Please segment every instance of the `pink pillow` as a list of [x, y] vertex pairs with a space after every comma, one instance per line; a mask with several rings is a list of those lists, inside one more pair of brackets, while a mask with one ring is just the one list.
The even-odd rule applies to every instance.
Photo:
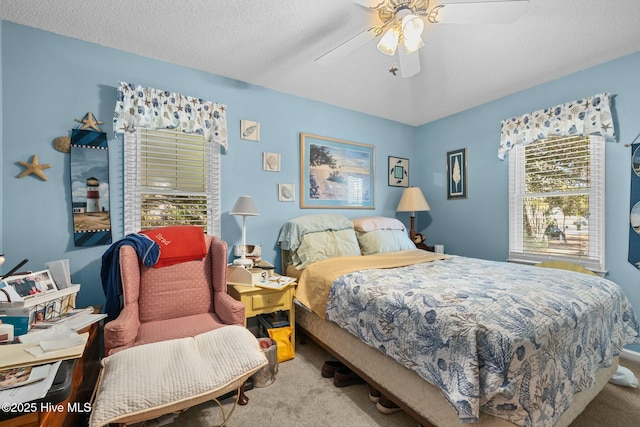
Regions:
[[152, 267], [159, 268], [187, 261], [203, 259], [207, 253], [207, 249], [205, 245], [204, 232], [203, 227], [197, 226], [167, 226], [139, 232], [146, 235], [157, 243], [160, 249], [160, 256], [158, 262]]
[[368, 232], [378, 230], [405, 230], [405, 227], [403, 223], [397, 219], [388, 217], [376, 216], [372, 216], [369, 217], [351, 219], [355, 230], [361, 232]]

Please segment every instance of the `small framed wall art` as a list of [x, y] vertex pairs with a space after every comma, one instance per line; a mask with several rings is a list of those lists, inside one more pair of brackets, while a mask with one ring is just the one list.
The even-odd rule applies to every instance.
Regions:
[[279, 172], [281, 165], [281, 156], [279, 153], [265, 152], [263, 154], [263, 170], [268, 171]]
[[409, 161], [408, 159], [390, 156], [388, 158], [388, 186], [405, 187], [409, 187]]
[[467, 155], [466, 148], [456, 150], [447, 152], [447, 175], [448, 179], [447, 184], [447, 199], [463, 199], [467, 198]]
[[259, 142], [260, 140], [260, 123], [256, 121], [246, 120], [241, 120], [241, 139]]
[[291, 202], [295, 201], [295, 191], [294, 184], [278, 184], [278, 200], [281, 202]]

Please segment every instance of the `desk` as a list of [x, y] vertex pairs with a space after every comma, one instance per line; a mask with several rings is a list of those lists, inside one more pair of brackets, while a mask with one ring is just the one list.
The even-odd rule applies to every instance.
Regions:
[[[100, 346], [102, 327], [102, 320], [83, 329], [79, 333], [89, 332], [89, 337], [82, 358], [62, 362], [60, 369], [69, 369], [61, 374], [69, 376], [70, 384], [65, 394], [64, 390], [57, 391], [56, 396], [50, 391], [50, 395], [36, 402], [38, 408], [46, 408], [47, 401], [52, 404], [52, 411], [41, 411], [28, 413], [5, 420], [0, 421], [1, 427], [72, 427], [87, 424], [82, 420], [87, 419], [91, 408], [89, 404], [92, 392], [100, 370]], [[97, 313], [101, 308], [96, 308]]]

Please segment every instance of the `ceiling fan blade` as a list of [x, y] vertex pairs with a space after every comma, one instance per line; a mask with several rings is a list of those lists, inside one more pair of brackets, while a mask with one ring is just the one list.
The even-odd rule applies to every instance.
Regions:
[[325, 65], [330, 64], [346, 56], [353, 51], [375, 38], [380, 34], [380, 27], [376, 27], [374, 26], [360, 33], [341, 44], [317, 58], [314, 60], [317, 62]]
[[357, 3], [367, 8], [372, 9], [377, 9], [383, 5], [384, 1], [385, 0], [353, 0]]
[[435, 7], [429, 12], [428, 20], [433, 23], [462, 24], [473, 24], [477, 23], [488, 24], [507, 24], [515, 21], [524, 14], [528, 6], [528, 0], [504, 0], [480, 2], [474, 1], [452, 0], [451, 4], [446, 2]]
[[419, 51], [414, 52], [410, 54], [406, 54], [405, 49], [400, 45], [397, 50], [399, 58], [399, 63], [400, 73], [403, 78], [407, 78], [412, 76], [420, 72], [420, 62]]

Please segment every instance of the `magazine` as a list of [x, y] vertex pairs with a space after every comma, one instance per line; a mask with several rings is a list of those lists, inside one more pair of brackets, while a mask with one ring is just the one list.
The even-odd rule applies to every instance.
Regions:
[[13, 368], [0, 371], [0, 390], [3, 390], [11, 388], [18, 387], [45, 379], [47, 376], [32, 369], [31, 365], [26, 367]]
[[266, 279], [260, 281], [254, 284], [256, 286], [269, 289], [274, 289], [278, 290], [286, 288], [290, 284], [295, 281], [295, 278], [290, 277], [286, 276], [281, 276], [277, 275], [275, 276], [271, 276]]
[[6, 292], [0, 292], [0, 301], [6, 301], [17, 302], [24, 301], [32, 297], [51, 292], [57, 291], [58, 289], [48, 270], [40, 271], [18, 276], [11, 276], [3, 280], [0, 284], [0, 289], [4, 289]]
[[41, 319], [36, 311], [36, 317], [32, 326], [34, 328], [48, 328], [56, 325], [62, 323], [72, 320], [72, 319], [86, 315], [93, 314], [94, 308], [92, 307], [85, 308], [79, 309], [74, 309], [66, 313], [61, 314], [58, 316], [50, 318], [46, 318], [44, 312]]

